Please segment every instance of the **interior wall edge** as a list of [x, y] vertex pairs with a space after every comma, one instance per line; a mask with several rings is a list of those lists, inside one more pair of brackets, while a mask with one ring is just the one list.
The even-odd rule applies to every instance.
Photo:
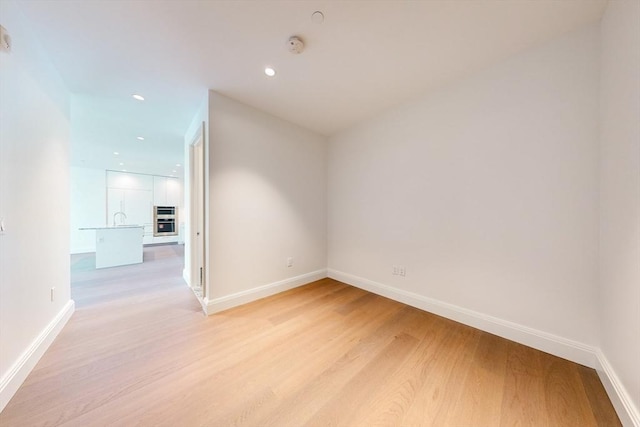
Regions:
[[620, 380], [605, 354], [600, 349], [596, 349], [597, 363], [596, 370], [601, 381], [623, 425], [628, 426], [640, 427], [640, 412], [633, 402], [631, 396]]
[[41, 332], [8, 371], [0, 381], [0, 412], [2, 411], [20, 387], [57, 336], [68, 322], [75, 310], [75, 301], [69, 300], [56, 316], [52, 320]]
[[206, 299], [206, 314], [209, 315], [216, 313], [244, 304], [298, 287], [327, 277], [327, 271], [325, 268], [314, 271], [257, 287], [213, 299]]

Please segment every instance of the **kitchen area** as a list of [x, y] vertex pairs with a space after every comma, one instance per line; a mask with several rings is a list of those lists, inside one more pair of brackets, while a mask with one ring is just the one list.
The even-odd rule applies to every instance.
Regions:
[[76, 167], [71, 168], [71, 254], [95, 252], [95, 269], [134, 264], [143, 262], [143, 245], [183, 243], [184, 224], [181, 214], [183, 195], [181, 178], [173, 176], [164, 176]]

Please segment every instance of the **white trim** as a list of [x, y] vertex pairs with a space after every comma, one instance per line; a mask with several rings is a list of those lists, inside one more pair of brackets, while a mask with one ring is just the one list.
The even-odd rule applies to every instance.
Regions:
[[640, 412], [634, 404], [633, 400], [624, 386], [621, 382], [604, 354], [599, 348], [596, 353], [597, 357], [598, 366], [595, 368], [601, 380], [621, 421], [624, 426], [631, 426], [640, 427]]
[[247, 303], [278, 293], [327, 277], [327, 269], [323, 269], [297, 276], [250, 289], [233, 294], [217, 298], [210, 300], [205, 298], [206, 310], [207, 315], [215, 313], [240, 305]]
[[0, 411], [2, 411], [22, 384], [32, 370], [75, 311], [75, 303], [71, 299], [42, 331], [2, 378], [0, 381]]
[[331, 269], [327, 269], [329, 277], [406, 304], [456, 321], [499, 336], [531, 347], [592, 368], [596, 367], [596, 354], [597, 348], [559, 336], [461, 307], [400, 289], [395, 288], [350, 274]]
[[183, 279], [188, 287], [191, 288], [191, 282], [189, 272], [187, 267], [183, 268], [183, 270], [182, 275]]

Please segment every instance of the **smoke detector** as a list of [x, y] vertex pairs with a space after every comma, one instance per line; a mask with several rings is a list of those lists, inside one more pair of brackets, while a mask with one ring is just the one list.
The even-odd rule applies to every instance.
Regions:
[[295, 54], [299, 54], [303, 52], [304, 48], [304, 44], [302, 40], [298, 37], [296, 36], [291, 36], [288, 41], [287, 44], [288, 49], [291, 53]]
[[11, 50], [11, 38], [7, 31], [4, 27], [0, 25], [0, 51], [9, 53]]

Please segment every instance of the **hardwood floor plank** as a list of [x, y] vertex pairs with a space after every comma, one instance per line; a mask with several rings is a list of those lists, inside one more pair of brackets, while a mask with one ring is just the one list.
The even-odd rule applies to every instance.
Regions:
[[550, 426], [550, 419], [546, 404], [546, 399], [544, 394], [543, 373], [542, 364], [540, 360], [541, 353], [535, 350], [516, 343], [509, 343], [507, 365], [502, 407], [501, 426]]
[[413, 401], [403, 419], [402, 425], [411, 426], [437, 426], [446, 425], [448, 415], [457, 401], [462, 391], [462, 385], [472, 360], [481, 332], [477, 330], [447, 320], [444, 327], [448, 329], [444, 339], [442, 340], [429, 364], [429, 371], [426, 376], [422, 377], [423, 381]]
[[399, 325], [404, 317], [408, 315], [409, 311], [398, 305], [390, 305], [393, 311], [380, 322], [371, 322], [373, 318], [347, 340], [342, 340], [341, 345], [337, 347], [339, 358], [326, 360], [320, 366], [318, 372], [305, 380], [297, 390], [290, 392], [288, 396], [274, 412], [260, 421], [258, 425], [266, 426], [303, 425], [329, 400], [333, 397], [335, 391], [340, 389], [381, 352], [385, 345], [393, 341], [395, 336], [400, 330]]
[[585, 393], [579, 373], [575, 364], [548, 354], [543, 354], [541, 358], [544, 374], [544, 395], [551, 425], [568, 425], [597, 426], [596, 421], [591, 410], [589, 401]]
[[[578, 371], [592, 412], [598, 426], [613, 425], [621, 425], [613, 407], [607, 395], [603, 385], [594, 370], [581, 365], [575, 365]], [[616, 424], [611, 424], [613, 420], [618, 420]]]
[[385, 385], [387, 378], [393, 376], [406, 356], [412, 352], [420, 342], [409, 334], [401, 333], [394, 336], [392, 341], [387, 344], [367, 365], [354, 376], [327, 401], [313, 416], [305, 425], [310, 426], [351, 426], [356, 422], [359, 409], [366, 411], [371, 408], [369, 403], [372, 396], [370, 391]]
[[449, 413], [447, 425], [463, 425], [471, 420], [478, 426], [497, 426], [501, 417], [502, 403], [507, 363], [507, 357], [508, 341], [493, 335], [484, 332], [481, 336], [470, 366], [465, 379], [462, 391], [453, 409]]
[[391, 377], [387, 379], [385, 386], [371, 391], [374, 395], [368, 413], [360, 412], [361, 425], [374, 426], [396, 426], [403, 425], [402, 421], [410, 407], [415, 400], [431, 371], [433, 361], [438, 355], [438, 350], [442, 342], [448, 336], [446, 325], [448, 320], [422, 312], [423, 317], [420, 323], [423, 332], [423, 336], [415, 336], [421, 341], [418, 346], [405, 360], [398, 371]]
[[0, 416], [0, 426], [195, 426], [296, 427], [306, 425], [379, 426], [617, 426], [621, 425], [595, 371], [330, 279], [325, 279], [207, 317], [201, 314], [200, 305], [182, 279], [181, 246], [146, 247], [144, 264], [101, 270], [92, 270], [90, 254], [72, 258], [72, 291], [78, 309]]

